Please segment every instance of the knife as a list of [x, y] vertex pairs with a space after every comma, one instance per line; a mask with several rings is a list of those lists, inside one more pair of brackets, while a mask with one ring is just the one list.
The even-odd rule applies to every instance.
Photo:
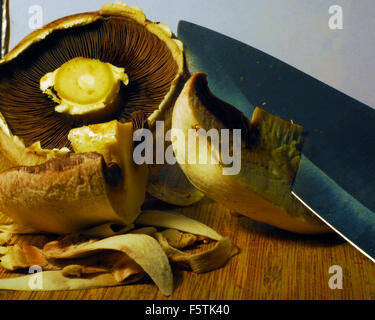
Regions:
[[179, 21], [177, 34], [183, 43], [185, 48], [187, 65], [191, 73], [200, 71], [208, 74], [209, 87], [214, 94], [235, 106], [246, 115], [250, 117], [256, 105], [285, 120], [291, 120], [303, 126], [305, 138], [300, 164], [292, 188], [292, 193], [320, 219], [347, 241], [375, 263], [375, 110], [293, 67], [253, 47], [219, 33], [186, 21]]

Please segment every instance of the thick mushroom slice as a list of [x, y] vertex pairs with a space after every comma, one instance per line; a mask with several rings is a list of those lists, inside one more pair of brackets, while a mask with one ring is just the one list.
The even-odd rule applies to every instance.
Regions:
[[141, 210], [141, 207], [145, 199], [146, 187], [149, 174], [148, 166], [146, 164], [140, 165], [136, 164], [133, 159], [133, 132], [143, 124], [141, 123], [136, 124], [131, 122], [121, 123], [115, 120], [105, 123], [92, 125], [71, 130], [69, 137], [75, 152], [81, 153], [94, 152], [98, 152], [103, 155], [106, 163], [115, 164], [120, 168], [120, 173], [123, 177], [118, 187], [112, 190], [109, 195], [113, 205], [117, 212], [121, 215], [123, 223], [128, 225], [134, 222]]
[[38, 142], [43, 149], [71, 147], [68, 135], [71, 129], [91, 124], [117, 120], [121, 122], [131, 121], [135, 112], [143, 112], [151, 125], [165, 113], [174, 102], [183, 71], [183, 52], [182, 43], [173, 37], [171, 30], [164, 24], [150, 22], [139, 8], [133, 7], [118, 2], [114, 4], [104, 5], [100, 11], [74, 15], [57, 20], [32, 33], [24, 39], [0, 61], [0, 110], [11, 133], [23, 141], [26, 147]]
[[144, 202], [148, 175], [148, 169], [146, 165], [136, 165], [133, 161], [133, 124], [129, 122], [124, 124], [114, 120], [110, 122], [83, 127], [72, 130], [71, 139], [77, 153], [71, 153], [62, 159], [53, 159], [37, 166], [22, 166], [6, 170], [0, 173], [0, 210], [19, 224], [41, 231], [60, 234], [72, 233], [86, 228], [104, 223], [110, 222], [125, 226], [131, 225], [140, 213], [142, 204]]
[[16, 222], [40, 231], [63, 234], [74, 232], [82, 228], [109, 221], [113, 221], [123, 224], [121, 217], [111, 202], [110, 193], [120, 185], [123, 178], [120, 174], [122, 170], [116, 165], [106, 165], [101, 155], [96, 153], [72, 154], [68, 157], [60, 160], [50, 160], [38, 166], [26, 166], [9, 169], [1, 173], [0, 184], [0, 210]]
[[[291, 185], [298, 168], [300, 156], [299, 146], [302, 142], [301, 137], [302, 127], [274, 116], [257, 107], [250, 122], [240, 111], [216, 97], [210, 92], [205, 73], [196, 73], [187, 82], [177, 101], [173, 111], [172, 126], [174, 130], [181, 130], [183, 134], [177, 135], [173, 142], [173, 147], [179, 164], [191, 183], [206, 195], [234, 211], [259, 221], [287, 230], [300, 233], [313, 233], [328, 232], [327, 228], [320, 222], [297, 200], [291, 195]], [[205, 144], [189, 142], [189, 137], [203, 139], [207, 139]], [[234, 129], [240, 130], [240, 139], [236, 138]], [[202, 155], [206, 156], [205, 161], [200, 161]], [[226, 138], [221, 133], [230, 133]], [[191, 130], [195, 131], [190, 135]]]

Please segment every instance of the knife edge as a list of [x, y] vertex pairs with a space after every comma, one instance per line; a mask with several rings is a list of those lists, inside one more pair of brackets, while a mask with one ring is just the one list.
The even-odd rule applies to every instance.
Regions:
[[[306, 156], [302, 155], [299, 167], [292, 188], [292, 194], [321, 220], [348, 242], [375, 263], [375, 213], [368, 208], [343, 189], [333, 180], [311, 162]], [[308, 202], [303, 199], [308, 199]]]

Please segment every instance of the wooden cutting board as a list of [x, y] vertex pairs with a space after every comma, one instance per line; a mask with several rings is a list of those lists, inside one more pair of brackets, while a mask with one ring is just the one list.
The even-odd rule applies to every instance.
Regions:
[[[245, 217], [231, 215], [227, 209], [208, 199], [204, 199], [190, 208], [177, 208], [183, 213], [207, 224], [223, 235], [229, 236], [241, 251], [222, 268], [205, 274], [196, 274], [188, 271], [174, 270], [175, 289], [172, 295], [167, 297], [160, 293], [150, 279], [146, 278], [135, 284], [115, 287], [85, 290], [44, 292], [40, 291], [0, 291], [0, 300], [50, 299], [55, 300], [67, 299], [71, 300], [118, 299], [171, 299], [175, 300], [186, 299], [264, 300], [279, 299], [297, 300], [301, 299], [314, 300], [336, 299], [357, 300], [375, 299], [375, 264], [334, 234], [311, 236], [293, 234], [252, 221]], [[337, 269], [330, 273], [330, 266], [339, 266], [342, 271], [342, 289], [330, 289], [330, 277], [339, 275]], [[0, 269], [0, 277], [8, 277], [17, 275]], [[37, 236], [28, 236], [34, 237], [35, 243], [39, 242]], [[331, 283], [339, 283], [331, 278]]]

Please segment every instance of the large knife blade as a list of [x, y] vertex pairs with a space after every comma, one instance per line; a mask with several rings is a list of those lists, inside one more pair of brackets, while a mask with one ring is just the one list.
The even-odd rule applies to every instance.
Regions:
[[257, 49], [209, 29], [181, 20], [178, 26], [178, 36], [184, 44], [188, 66], [191, 72], [203, 71], [207, 73], [210, 88], [216, 95], [234, 105], [248, 116], [252, 114], [253, 106], [259, 106], [286, 120], [291, 120], [303, 126], [305, 135], [302, 158], [292, 189], [293, 194], [330, 227], [375, 263], [375, 110], [285, 63]]

